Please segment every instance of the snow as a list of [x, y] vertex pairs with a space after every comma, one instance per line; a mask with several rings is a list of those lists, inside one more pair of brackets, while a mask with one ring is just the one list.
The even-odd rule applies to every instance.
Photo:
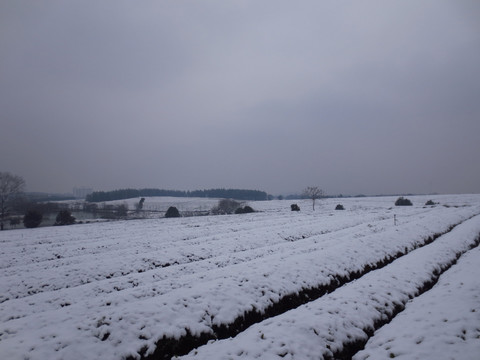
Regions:
[[404, 312], [400, 313], [391, 323], [381, 328], [367, 344], [365, 349], [355, 356], [354, 360], [395, 358], [412, 360], [417, 359], [477, 359], [480, 355], [480, 283], [479, 270], [480, 248], [476, 248], [460, 258], [459, 262], [443, 275], [433, 289], [408, 303]]
[[[454, 299], [448, 300], [459, 307], [447, 323], [463, 325], [475, 351], [475, 322], [466, 319], [473, 308], [478, 315], [478, 284], [470, 282], [458, 286], [466, 271], [478, 276], [479, 270], [472, 266], [463, 272], [455, 271], [468, 257], [474, 263], [479, 260], [478, 250], [468, 250], [480, 232], [480, 195], [450, 195], [430, 197], [410, 197], [413, 207], [393, 207], [396, 197], [341, 199], [329, 199], [318, 202], [314, 213], [309, 201], [281, 201], [249, 202], [260, 213], [224, 216], [208, 216], [173, 219], [148, 219], [0, 232], [0, 358], [28, 359], [118, 359], [152, 353], [161, 338], [177, 339], [187, 334], [215, 336], [218, 327], [231, 324], [250, 311], [264, 313], [283, 297], [300, 293], [306, 289], [333, 286], [339, 278], [345, 279], [345, 285], [318, 299], [252, 326], [234, 338], [212, 342], [193, 351], [184, 358], [277, 358], [279, 354], [289, 358], [320, 358], [318, 354], [340, 351], [348, 340], [368, 338], [365, 330], [406, 304], [406, 309], [376, 333], [360, 356], [373, 356], [386, 342], [395, 344], [388, 352], [408, 346], [409, 336], [392, 337], [399, 343], [390, 341], [395, 330], [381, 338], [382, 332], [404, 316], [417, 301], [442, 287], [438, 285], [416, 299], [419, 289], [464, 252], [458, 263], [440, 277], [450, 275], [451, 292], [471, 302], [470, 307]], [[400, 327], [428, 317], [419, 310], [404, 320]], [[442, 292], [428, 300], [441, 312]], [[363, 274], [370, 267], [375, 267], [379, 261], [387, 261], [386, 267]], [[440, 326], [433, 323], [419, 329], [427, 333]], [[425, 240], [439, 233], [446, 233], [426, 246]], [[422, 206], [429, 198], [441, 204], [433, 207]], [[290, 205], [297, 202], [303, 211], [291, 213]], [[207, 207], [197, 200], [186, 209]], [[337, 202], [344, 204], [346, 211], [333, 211]], [[456, 341], [450, 348], [458, 352], [463, 343]], [[426, 345], [431, 340], [419, 330]], [[356, 274], [364, 275], [357, 280], [348, 280]], [[385, 354], [379, 352], [376, 358], [385, 358]]]
[[[467, 251], [480, 232], [480, 215], [440, 238], [431, 245], [417, 250], [397, 260], [383, 269], [372, 272], [315, 301], [253, 326], [235, 338], [215, 342], [194, 351], [181, 359], [200, 359], [223, 358], [233, 359], [276, 358], [298, 359], [331, 358], [340, 351], [346, 343], [367, 338], [365, 331], [373, 329], [376, 321], [382, 321], [386, 315], [393, 313], [396, 307], [407, 302], [410, 298], [415, 296], [424, 283], [430, 280], [438, 268], [446, 265], [455, 260], [458, 252]], [[404, 334], [409, 334], [415, 339], [421, 338], [427, 329], [413, 327], [414, 321], [423, 322], [426, 317], [433, 316], [423, 307], [424, 313], [417, 312], [414, 317], [406, 320], [381, 339], [399, 338], [394, 332], [400, 328]], [[471, 319], [465, 323], [470, 335], [478, 350], [479, 322]], [[408, 346], [400, 339], [395, 349], [387, 346], [388, 351], [397, 354], [406, 354], [405, 359], [411, 359], [408, 352]], [[468, 299], [467, 312], [479, 308], [478, 295], [478, 287]], [[462, 328], [462, 317], [458, 318], [454, 307], [446, 310], [457, 320], [457, 327]], [[442, 297], [444, 289], [437, 289], [439, 293], [436, 297], [430, 296], [430, 301], [437, 303]], [[439, 359], [443, 357], [423, 354], [423, 358]], [[389, 358], [383, 353], [379, 353], [378, 359]], [[474, 359], [471, 352], [463, 359]], [[479, 271], [471, 267], [467, 270], [474, 270], [473, 275]], [[458, 276], [451, 280], [458, 280]], [[371, 345], [376, 349], [376, 344]]]

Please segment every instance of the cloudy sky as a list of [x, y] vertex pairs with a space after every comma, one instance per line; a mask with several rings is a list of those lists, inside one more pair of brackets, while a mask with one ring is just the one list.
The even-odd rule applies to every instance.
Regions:
[[329, 194], [448, 193], [480, 193], [480, 1], [435, 1], [252, 1], [245, 0], [97, 1], [3, 0], [0, 5], [0, 170], [23, 176], [30, 191], [69, 192], [76, 186], [105, 190], [148, 187], [188, 190], [222, 187], [264, 190], [274, 195], [300, 192], [305, 186], [318, 185]]

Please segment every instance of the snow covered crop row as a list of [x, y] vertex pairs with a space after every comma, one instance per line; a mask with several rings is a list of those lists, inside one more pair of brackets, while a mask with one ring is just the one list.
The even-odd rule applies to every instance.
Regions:
[[[373, 271], [359, 279], [317, 300], [251, 327], [235, 338], [215, 342], [195, 350], [181, 359], [277, 359], [281, 357], [285, 359], [334, 359], [348, 351], [348, 346], [365, 341], [378, 324], [387, 321], [397, 312], [403, 309], [406, 303], [415, 296], [444, 270], [452, 265], [463, 252], [478, 244], [480, 231], [480, 216], [477, 216], [436, 240], [433, 244], [414, 251], [406, 256], [400, 258], [381, 270]], [[450, 296], [450, 303], [438, 305], [438, 300], [447, 295], [448, 289], [436, 287], [435, 294], [429, 294], [425, 296], [422, 312], [408, 309], [407, 317], [392, 323], [389, 331], [381, 332], [377, 346], [373, 340], [371, 354], [376, 354], [376, 359], [384, 359], [402, 354], [409, 354], [403, 359], [412, 359], [412, 339], [421, 343], [426, 337], [432, 343], [441, 343], [435, 335], [448, 339], [448, 329], [439, 327], [432, 333], [431, 328], [441, 324], [448, 316], [441, 313], [441, 309], [449, 305], [453, 305], [449, 312], [457, 310], [454, 301], [461, 296]], [[478, 272], [469, 262], [465, 266], [462, 261], [452, 280], [466, 279], [471, 296], [463, 301], [468, 302], [468, 306], [461, 306], [461, 321], [472, 315], [466, 322], [452, 325], [458, 337], [457, 341], [468, 332], [470, 346], [468, 356], [463, 359], [474, 359], [473, 355], [479, 348], [480, 322], [476, 322], [479, 318], [480, 305], [478, 301], [478, 276], [473, 279], [468, 271]], [[429, 346], [427, 342], [419, 359], [433, 358], [437, 359], [446, 357], [428, 355]], [[364, 351], [356, 359], [371, 359], [369, 351]], [[433, 313], [430, 307], [432, 300], [440, 312]], [[397, 330], [404, 334], [407, 340], [398, 337]], [[475, 248], [478, 260], [480, 254]], [[455, 347], [454, 352], [463, 348]], [[459, 359], [458, 354], [451, 358]], [[451, 284], [447, 280], [442, 283]]]
[[[120, 359], [183, 354], [211, 340], [239, 334], [234, 340], [223, 340], [198, 348], [197, 357], [212, 358], [208, 353], [227, 343], [239, 351], [232, 356], [254, 357], [252, 350], [261, 344], [251, 332], [255, 327], [282, 320], [289, 313], [299, 311], [299, 319], [315, 318], [311, 305], [334, 297], [377, 273], [377, 279], [369, 293], [353, 295], [347, 302], [357, 305], [363, 301], [355, 296], [365, 295], [370, 304], [374, 292], [386, 310], [359, 308], [360, 324], [352, 334], [341, 329], [340, 323], [347, 323], [356, 311], [350, 310], [340, 317], [338, 300], [331, 316], [340, 332], [325, 338], [324, 354], [340, 352], [346, 337], [354, 342], [369, 326], [401, 306], [438, 272], [450, 265], [452, 257], [467, 250], [479, 230], [480, 197], [476, 195], [453, 195], [434, 198], [440, 205], [425, 208], [426, 197], [412, 197], [414, 207], [393, 207], [394, 198], [341, 199], [346, 211], [333, 211], [338, 199], [323, 200], [315, 212], [308, 210], [308, 202], [301, 203], [302, 212], [291, 212], [288, 201], [250, 203], [260, 213], [224, 216], [211, 216], [192, 218], [138, 220], [0, 232], [0, 358], [28, 359]], [[284, 346], [280, 326], [264, 350], [266, 354], [297, 354], [295, 345]], [[398, 286], [405, 284], [405, 290], [397, 290], [394, 276], [398, 276]], [[292, 324], [300, 327], [309, 322], [295, 320]], [[314, 328], [320, 339], [324, 336], [320, 329]], [[384, 292], [388, 284], [396, 289]]]
[[367, 344], [365, 349], [357, 354], [353, 360], [370, 360], [392, 358], [406, 360], [441, 359], [478, 359], [480, 352], [480, 279], [479, 272], [480, 246], [460, 258], [459, 262], [441, 276], [436, 286], [431, 290], [408, 303], [404, 312], [400, 313], [391, 323], [381, 328]]

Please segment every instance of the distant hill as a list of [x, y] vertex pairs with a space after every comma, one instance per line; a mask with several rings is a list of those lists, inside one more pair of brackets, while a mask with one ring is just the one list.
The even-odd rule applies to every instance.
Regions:
[[231, 189], [216, 189], [187, 191], [173, 190], [153, 189], [118, 189], [120, 190], [106, 191], [100, 191], [94, 192], [86, 196], [86, 201], [91, 202], [100, 202], [126, 199], [140, 197], [168, 196], [175, 197], [193, 197], [216, 198], [229, 198], [239, 200], [253, 200], [251, 201], [268, 200], [268, 195], [266, 192], [257, 190]]

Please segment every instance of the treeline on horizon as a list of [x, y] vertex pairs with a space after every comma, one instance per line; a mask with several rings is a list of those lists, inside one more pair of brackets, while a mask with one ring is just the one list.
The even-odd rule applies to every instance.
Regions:
[[140, 197], [155, 197], [160, 196], [183, 197], [193, 197], [216, 198], [226, 198], [240, 200], [249, 200], [253, 201], [266, 200], [270, 197], [266, 192], [257, 190], [231, 189], [215, 189], [188, 191], [174, 190], [152, 189], [118, 189], [120, 190], [106, 191], [96, 191], [86, 196], [86, 202], [101, 202], [126, 199]]

